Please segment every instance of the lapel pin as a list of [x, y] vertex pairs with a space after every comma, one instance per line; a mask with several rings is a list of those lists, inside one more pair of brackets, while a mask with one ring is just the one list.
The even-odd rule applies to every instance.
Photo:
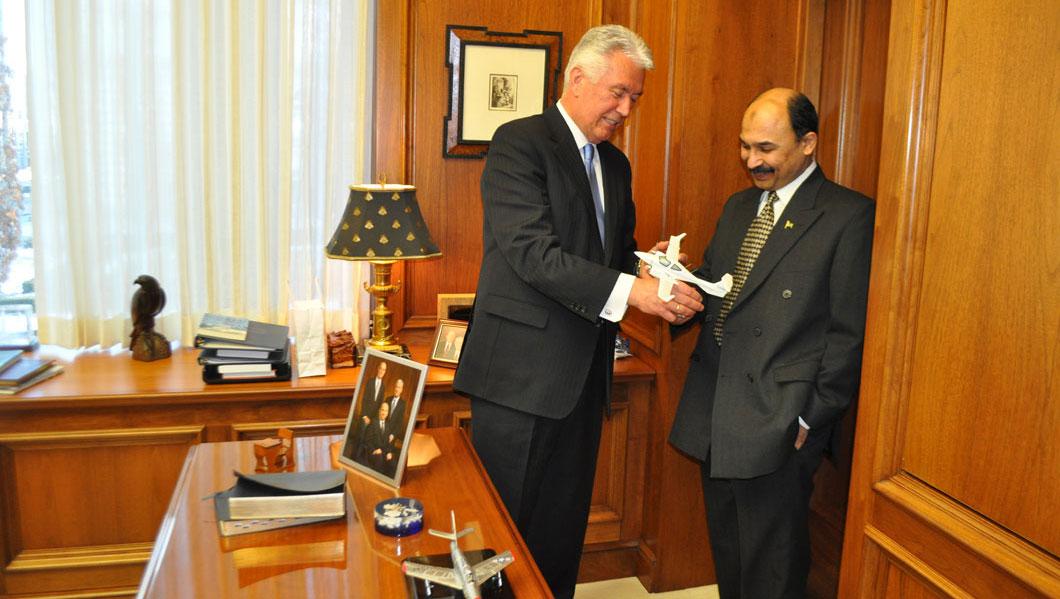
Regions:
[[784, 229], [792, 229], [794, 228], [794, 224], [791, 220], [786, 220], [784, 227]]

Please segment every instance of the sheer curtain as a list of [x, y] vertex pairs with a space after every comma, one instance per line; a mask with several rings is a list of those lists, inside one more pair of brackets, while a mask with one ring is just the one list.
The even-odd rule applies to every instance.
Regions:
[[364, 336], [370, 318], [361, 281], [367, 279], [367, 265], [325, 259], [323, 249], [341, 215], [350, 183], [368, 181], [370, 164], [374, 7], [373, 0], [274, 0], [266, 2], [108, 1], [34, 0], [26, 3], [36, 291], [41, 342], [72, 347], [128, 343], [133, 280], [140, 274], [154, 275], [167, 293], [167, 304], [155, 327], [170, 338], [189, 343], [202, 312], [218, 312], [284, 323], [290, 303], [304, 299], [322, 299], [327, 309], [327, 330], [347, 329]]

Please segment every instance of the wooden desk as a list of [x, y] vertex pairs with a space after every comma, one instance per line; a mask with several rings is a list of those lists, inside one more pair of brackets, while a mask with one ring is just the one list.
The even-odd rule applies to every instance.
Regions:
[[[405, 557], [448, 552], [448, 541], [427, 534], [426, 527], [449, 530], [449, 510], [455, 510], [459, 526], [474, 526], [475, 532], [461, 540], [462, 549], [510, 549], [516, 559], [505, 571], [519, 599], [552, 596], [462, 432], [453, 428], [429, 430], [443, 453], [427, 467], [407, 472], [400, 494], [420, 499], [425, 505], [424, 532], [399, 540], [374, 532], [373, 511], [376, 502], [395, 495], [394, 491], [354, 472], [348, 475], [347, 518], [331, 522], [225, 538], [218, 534], [212, 501], [203, 498], [234, 483], [233, 469], [252, 473], [254, 460], [251, 442], [208, 443], [191, 447], [137, 595], [145, 598], [254, 597], [405, 597], [406, 590], [400, 564]], [[311, 437], [296, 439], [299, 470], [317, 470], [330, 468], [329, 444], [340, 437]]]
[[[280, 425], [294, 429], [298, 437], [342, 434], [360, 369], [329, 370], [326, 376], [292, 380], [288, 382], [205, 385], [193, 350], [177, 350], [172, 358], [148, 363], [133, 361], [129, 353], [89, 352], [58, 356], [66, 369], [63, 374], [13, 397], [0, 397], [0, 596], [71, 593], [80, 596], [132, 596], [139, 582], [189, 448], [200, 443], [259, 439], [271, 435]], [[633, 575], [642, 534], [643, 491], [653, 370], [635, 357], [617, 361], [611, 418], [604, 424], [583, 566], [593, 579]], [[453, 369], [430, 367], [418, 422], [421, 427], [467, 427], [470, 423], [469, 402], [451, 391]], [[433, 330], [401, 332], [417, 361], [426, 363]]]

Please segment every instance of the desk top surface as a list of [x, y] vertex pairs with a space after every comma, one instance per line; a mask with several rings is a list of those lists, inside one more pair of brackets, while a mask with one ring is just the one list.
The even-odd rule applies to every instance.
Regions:
[[[78, 352], [44, 347], [37, 354], [55, 359], [66, 369], [62, 374], [12, 396], [0, 396], [0, 412], [73, 407], [138, 405], [148, 398], [191, 404], [223, 400], [227, 402], [250, 401], [255, 402], [289, 399], [293, 393], [302, 398], [332, 397], [353, 394], [360, 371], [360, 367], [329, 369], [324, 376], [294, 378], [290, 381], [225, 384], [204, 384], [201, 375], [202, 368], [197, 362], [198, 350], [183, 348], [175, 350], [170, 358], [149, 362], [134, 361], [128, 350], [115, 353], [95, 351]], [[416, 362], [427, 363], [434, 329], [402, 331], [400, 339], [407, 344]], [[650, 366], [634, 356], [615, 361], [615, 380], [648, 379], [655, 375]], [[450, 391], [455, 370], [450, 368], [430, 366], [425, 389]]]
[[[421, 500], [425, 507], [424, 532], [398, 540], [374, 531], [373, 509], [377, 502], [399, 493], [353, 471], [347, 475], [347, 512], [346, 519], [224, 538], [219, 535], [211, 494], [235, 484], [232, 471], [254, 472], [253, 442], [208, 443], [192, 447], [163, 522], [141, 584], [139, 597], [155, 598], [190, 597], [407, 597], [400, 561], [409, 556], [448, 553], [448, 541], [426, 534], [426, 528], [449, 530], [449, 512], [454, 509], [460, 527], [473, 527], [475, 532], [461, 539], [461, 549], [511, 550], [516, 560], [505, 570], [514, 591], [521, 599], [551, 596], [545, 583], [462, 432], [456, 429], [430, 429], [443, 454], [427, 466], [406, 472], [400, 494]], [[297, 470], [318, 470], [331, 468], [329, 445], [340, 437], [309, 437], [296, 439]]]

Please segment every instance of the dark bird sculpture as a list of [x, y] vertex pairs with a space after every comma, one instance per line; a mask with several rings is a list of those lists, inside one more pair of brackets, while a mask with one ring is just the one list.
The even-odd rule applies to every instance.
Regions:
[[133, 358], [142, 361], [150, 361], [170, 357], [171, 353], [168, 340], [162, 335], [154, 331], [154, 319], [164, 308], [166, 301], [165, 293], [156, 279], [149, 275], [141, 275], [133, 282], [141, 287], [135, 291], [131, 304], [131, 312], [133, 324], [133, 330], [130, 337], [130, 348], [133, 354]]

